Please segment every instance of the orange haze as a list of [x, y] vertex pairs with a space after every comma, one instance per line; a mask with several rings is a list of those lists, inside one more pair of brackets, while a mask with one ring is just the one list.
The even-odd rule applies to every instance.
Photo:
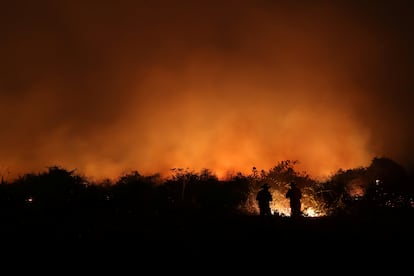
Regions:
[[[324, 177], [339, 169], [367, 166], [374, 156], [386, 155], [405, 165], [413, 164], [411, 155], [413, 135], [406, 118], [412, 118], [412, 57], [413, 40], [405, 35], [407, 29], [392, 25], [396, 19], [410, 25], [412, 21], [404, 6], [390, 7], [380, 1], [371, 6], [350, 1], [342, 4], [326, 2], [273, 3], [269, 1], [172, 1], [143, 1], [99, 2], [47, 1], [39, 3], [27, 1], [26, 6], [10, 3], [0, 13], [0, 24], [3, 35], [0, 51], [0, 120], [2, 127], [0, 142], [0, 173], [13, 175], [42, 170], [47, 166], [58, 165], [97, 178], [114, 178], [132, 169], [144, 174], [160, 173], [168, 175], [170, 169], [179, 167], [197, 171], [206, 168], [221, 177], [230, 172], [250, 173], [253, 167], [268, 170], [282, 160], [299, 160], [299, 169], [315, 177]], [[397, 14], [393, 20], [388, 17], [389, 12]]]

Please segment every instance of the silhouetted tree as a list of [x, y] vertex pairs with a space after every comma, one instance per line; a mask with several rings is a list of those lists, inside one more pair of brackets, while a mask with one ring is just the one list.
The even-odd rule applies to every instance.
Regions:
[[75, 170], [69, 171], [58, 166], [53, 166], [48, 168], [48, 171], [39, 173], [38, 174], [32, 173], [25, 174], [14, 181], [11, 185], [15, 185], [18, 194], [16, 199], [22, 201], [29, 201], [31, 205], [40, 208], [45, 208], [51, 210], [55, 208], [64, 207], [78, 198], [79, 194], [83, 192], [86, 187], [85, 184], [85, 180], [80, 176], [75, 174]]
[[345, 213], [348, 214], [355, 212], [359, 212], [361, 207], [359, 203], [355, 201], [360, 197], [354, 197], [352, 190], [358, 188], [353, 185], [359, 185], [362, 193], [364, 193], [367, 181], [365, 178], [366, 168], [359, 167], [357, 168], [345, 170], [340, 169], [334, 174], [330, 178], [328, 181], [322, 183], [318, 192], [317, 193], [321, 201], [326, 207], [326, 209], [330, 215], [340, 215]]
[[132, 171], [121, 176], [115, 183], [111, 190], [111, 199], [114, 203], [117, 206], [126, 212], [149, 215], [154, 213], [157, 209], [157, 205], [155, 200], [157, 191], [156, 186], [160, 184], [160, 175], [144, 176], [135, 171]]
[[391, 159], [384, 157], [375, 157], [367, 169], [367, 177], [369, 181], [369, 185], [367, 190], [366, 199], [370, 200], [379, 206], [384, 207], [410, 207], [411, 205], [410, 201], [413, 195], [413, 191], [414, 187], [412, 186], [407, 172], [404, 167], [403, 167]]

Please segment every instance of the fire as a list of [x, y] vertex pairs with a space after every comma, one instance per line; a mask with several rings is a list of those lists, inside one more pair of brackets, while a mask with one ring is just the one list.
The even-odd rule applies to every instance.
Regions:
[[285, 216], [290, 216], [290, 208], [286, 206], [286, 203], [278, 202], [273, 202], [271, 205], [272, 214], [274, 215]]
[[327, 214], [324, 212], [322, 212], [315, 209], [311, 207], [307, 207], [309, 208], [305, 208], [303, 211], [304, 216], [309, 217], [317, 217], [324, 216]]
[[[289, 217], [291, 214], [291, 212], [289, 204], [289, 200], [285, 198], [284, 193], [277, 190], [273, 190], [272, 193], [273, 200], [270, 204], [272, 214], [276, 216]], [[309, 195], [305, 194], [302, 201], [302, 208], [303, 216], [308, 217], [317, 217], [326, 216], [327, 213], [316, 200], [311, 200], [311, 197]], [[255, 214], [259, 214], [259, 209], [257, 203], [254, 199], [256, 193], [251, 193], [245, 207], [247, 211]]]

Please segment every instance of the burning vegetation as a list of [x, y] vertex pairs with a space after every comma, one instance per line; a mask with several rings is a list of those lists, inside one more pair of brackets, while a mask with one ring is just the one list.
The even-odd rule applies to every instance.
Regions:
[[181, 212], [220, 214], [236, 214], [258, 215], [259, 211], [256, 196], [260, 188], [264, 183], [268, 184], [273, 199], [270, 203], [272, 216], [290, 216], [289, 200], [285, 196], [291, 181], [295, 182], [302, 192], [301, 205], [302, 215], [306, 217], [327, 216], [357, 212], [375, 208], [411, 208], [413, 204], [413, 181], [401, 166], [387, 158], [374, 158], [370, 166], [346, 170], [340, 170], [325, 181], [316, 181], [304, 172], [295, 171], [296, 161], [280, 161], [276, 166], [267, 171], [253, 167], [250, 174], [237, 173], [221, 180], [206, 168], [198, 173], [188, 169], [176, 168], [171, 170], [171, 175], [166, 178], [156, 175], [145, 176], [136, 171], [124, 174], [114, 181], [108, 179], [100, 182], [90, 181], [85, 177], [76, 174], [75, 170], [70, 171], [56, 166], [48, 168], [46, 172], [26, 174], [9, 183], [3, 179], [1, 184], [0, 201], [2, 207], [31, 208], [39, 210], [51, 210], [57, 207], [66, 208], [97, 207], [153, 216]]

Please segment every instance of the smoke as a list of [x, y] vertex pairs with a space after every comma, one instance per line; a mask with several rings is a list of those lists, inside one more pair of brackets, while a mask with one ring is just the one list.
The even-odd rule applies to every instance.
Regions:
[[324, 177], [340, 168], [350, 168], [368, 165], [374, 156], [387, 156], [408, 167], [413, 166], [412, 147], [413, 133], [410, 122], [412, 115], [413, 63], [411, 26], [413, 22], [403, 1], [398, 6], [376, 0], [374, 4], [314, 2], [276, 3], [269, 1], [182, 1], [175, 3], [168, 1], [81, 1], [45, 1], [35, 2], [18, 2], [2, 4], [0, 31], [5, 38], [0, 46], [0, 121], [2, 128], [0, 143], [0, 164], [16, 175], [56, 165], [78, 170], [89, 176], [114, 178], [131, 169], [144, 173], [168, 173], [171, 168], [179, 167], [197, 170], [207, 168], [221, 176], [230, 171], [250, 172], [252, 167], [268, 170], [282, 160], [299, 160], [300, 168], [315, 177]]

